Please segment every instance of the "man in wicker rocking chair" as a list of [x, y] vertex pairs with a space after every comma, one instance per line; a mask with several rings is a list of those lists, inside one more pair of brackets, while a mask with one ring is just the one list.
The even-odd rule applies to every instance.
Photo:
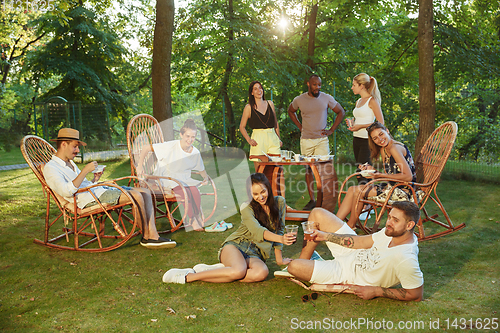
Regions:
[[[57, 142], [57, 152], [45, 166], [43, 172], [45, 178], [47, 183], [52, 190], [70, 202], [73, 200], [73, 195], [80, 189], [91, 185], [98, 181], [102, 175], [103, 170], [97, 170], [98, 164], [96, 161], [89, 162], [80, 172], [73, 160], [79, 152], [79, 146], [86, 146], [86, 143], [79, 140], [79, 131], [69, 128], [63, 128], [59, 130], [57, 139], [51, 140]], [[176, 242], [165, 238], [160, 237], [156, 229], [153, 203], [149, 191], [137, 188], [123, 187], [132, 197], [139, 208], [139, 224], [142, 228], [143, 237], [140, 242], [142, 246], [149, 248], [172, 248], [176, 246]], [[108, 188], [103, 186], [91, 188], [93, 192], [100, 202], [114, 205], [120, 202], [125, 202], [129, 200], [121, 191], [115, 188]], [[78, 193], [76, 199], [78, 208], [83, 209], [97, 204], [92, 195], [88, 192]], [[86, 179], [87, 174], [94, 171], [94, 176], [92, 182]]]
[[[377, 297], [383, 297], [406, 301], [421, 301], [423, 297], [423, 275], [420, 269], [418, 259], [418, 242], [413, 230], [419, 220], [420, 212], [417, 205], [409, 201], [400, 201], [394, 203], [388, 217], [385, 228], [373, 234], [357, 236], [351, 228], [332, 213], [321, 208], [314, 208], [309, 217], [309, 221], [314, 221], [316, 226], [311, 238], [304, 246], [299, 259], [293, 260], [288, 267], [288, 272], [281, 271], [275, 276], [285, 276], [289, 274], [303, 280], [318, 284], [349, 284], [349, 291], [364, 299], [371, 299]], [[325, 241], [335, 259], [331, 260], [309, 260], [316, 246], [321, 241]], [[393, 288], [396, 284], [401, 284], [402, 288]]]

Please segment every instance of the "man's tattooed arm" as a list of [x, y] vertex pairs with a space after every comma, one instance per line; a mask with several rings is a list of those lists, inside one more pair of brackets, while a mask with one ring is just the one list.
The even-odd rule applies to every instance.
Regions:
[[408, 293], [406, 289], [402, 288], [395, 289], [387, 288], [382, 288], [382, 291], [383, 297], [399, 300], [405, 300], [407, 299], [407, 295]]
[[421, 301], [423, 298], [423, 285], [415, 289], [393, 288], [384, 288], [376, 286], [353, 286], [352, 289], [357, 296], [365, 300], [372, 299], [376, 297], [384, 297], [397, 300], [406, 301]]
[[352, 235], [344, 234], [346, 235], [332, 233], [328, 233], [327, 237], [327, 241], [349, 248], [351, 248], [354, 246], [354, 242], [353, 237]]

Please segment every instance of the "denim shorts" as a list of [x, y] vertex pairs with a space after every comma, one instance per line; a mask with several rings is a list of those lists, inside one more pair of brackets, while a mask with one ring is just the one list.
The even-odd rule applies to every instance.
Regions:
[[[118, 188], [112, 187], [107, 187], [106, 189], [101, 195], [98, 199], [103, 204], [115, 205], [117, 204], [122, 193]], [[84, 208], [87, 208], [99, 204], [94, 200], [85, 205]], [[131, 190], [133, 188], [126, 186], [121, 186], [121, 188], [127, 191]]]
[[265, 261], [260, 253], [260, 251], [258, 247], [252, 242], [247, 241], [243, 241], [239, 243], [237, 243], [233, 241], [229, 241], [225, 243], [224, 243], [222, 247], [219, 251], [218, 254], [218, 258], [220, 262], [220, 258], [221, 254], [223, 248], [228, 245], [234, 245], [242, 254], [245, 259], [252, 258], [250, 257], [261, 259], [259, 260]]

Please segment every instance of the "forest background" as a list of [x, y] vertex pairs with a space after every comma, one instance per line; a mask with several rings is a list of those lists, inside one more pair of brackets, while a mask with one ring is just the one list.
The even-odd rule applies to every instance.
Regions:
[[[125, 131], [128, 121], [137, 113], [155, 114], [155, 103], [159, 103], [175, 116], [189, 111], [200, 111], [216, 145], [226, 145], [248, 149], [248, 145], [239, 133], [238, 127], [243, 107], [247, 103], [249, 83], [254, 80], [262, 81], [267, 99], [274, 100], [285, 149], [298, 151], [300, 132], [288, 118], [286, 110], [292, 99], [307, 89], [305, 82], [311, 73], [318, 73], [323, 79], [323, 91], [334, 96], [350, 117], [356, 99], [351, 90], [352, 78], [361, 71], [377, 78], [382, 96], [382, 108], [387, 125], [393, 135], [413, 149], [424, 118], [420, 89], [426, 86], [432, 89], [435, 114], [429, 112], [433, 127], [451, 119], [458, 123], [459, 133], [452, 158], [498, 164], [500, 159], [500, 0], [406, 0], [402, 1], [352, 0], [318, 1], [191, 0], [174, 9], [173, 0], [37, 1], [2, 0], [0, 14], [0, 147], [6, 151], [18, 146], [21, 136], [34, 133], [34, 104], [56, 95], [87, 105], [105, 105], [109, 112], [109, 130], [113, 138], [112, 145], [125, 142]], [[419, 19], [424, 3], [430, 11], [433, 74], [430, 81], [419, 84]], [[340, 158], [351, 159], [351, 134], [343, 124], [336, 132], [335, 144]], [[94, 129], [89, 146], [98, 146], [100, 131]], [[155, 94], [164, 99], [155, 101]]]

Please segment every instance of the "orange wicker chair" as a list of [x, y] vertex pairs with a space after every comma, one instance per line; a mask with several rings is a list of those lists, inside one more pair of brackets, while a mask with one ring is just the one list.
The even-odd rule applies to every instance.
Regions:
[[[157, 161], [152, 149], [143, 160], [142, 169], [144, 174], [140, 182], [135, 182], [135, 186], [143, 186], [145, 181], [153, 190], [156, 196], [157, 206], [157, 219], [166, 217], [170, 223], [171, 229], [163, 232], [173, 232], [180, 228], [184, 223], [189, 207], [190, 203], [174, 195], [173, 191], [164, 188], [161, 184], [161, 179], [167, 179], [175, 182], [180, 186], [183, 191], [183, 197], [188, 198], [186, 190], [179, 181], [170, 177], [153, 176]], [[140, 159], [140, 155], [144, 147], [157, 143], [164, 142], [162, 130], [158, 122], [154, 117], [147, 114], [140, 114], [133, 117], [130, 121], [127, 127], [127, 142], [130, 159], [131, 171], [131, 176], [137, 176], [137, 169]], [[203, 215], [204, 222], [208, 221], [215, 213], [217, 202], [217, 193], [214, 181], [210, 178], [211, 189], [206, 192], [201, 192], [202, 197], [212, 197], [213, 203], [213, 207], [211, 213], [206, 217]], [[183, 214], [180, 208], [181, 204], [185, 204]], [[208, 205], [212, 204], [211, 200]]]
[[[417, 177], [417, 183], [396, 181], [396, 183], [388, 194], [385, 200], [376, 200], [376, 198], [363, 198], [364, 191], [360, 191], [357, 201], [357, 208], [360, 205], [371, 205], [371, 212], [375, 214], [375, 221], [371, 223], [368, 217], [363, 221], [358, 221], [357, 225], [366, 233], [372, 233], [379, 230], [382, 217], [386, 211], [391, 209], [391, 196], [393, 191], [399, 187], [403, 187], [410, 188], [412, 193], [412, 199], [419, 207], [421, 211], [421, 217], [415, 229], [417, 235], [419, 240], [424, 240], [433, 239], [453, 232], [461, 229], [466, 226], [464, 222], [455, 227], [453, 224], [438, 196], [436, 190], [442, 172], [451, 152], [457, 133], [457, 123], [450, 121], [443, 124], [436, 129], [427, 140], [415, 162]], [[343, 183], [339, 195], [338, 203], [340, 207], [342, 198], [347, 192], [346, 187], [348, 183], [353, 183], [359, 173], [355, 173], [347, 178]], [[395, 179], [385, 178], [370, 181], [365, 185], [366, 189], [375, 183], [393, 181]], [[446, 221], [444, 222], [437, 220], [438, 214], [428, 214], [431, 208], [442, 213]], [[430, 208], [428, 202], [432, 202], [436, 205]], [[415, 189], [411, 186], [415, 185]]]
[[[115, 183], [131, 177], [125, 177], [106, 182], [100, 183], [78, 190], [77, 193], [89, 191], [98, 203], [98, 205], [83, 209], [77, 208], [76, 197], [73, 202], [69, 202], [57, 194], [47, 185], [43, 173], [43, 168], [56, 152], [52, 145], [43, 139], [33, 135], [28, 135], [21, 140], [21, 151], [26, 161], [40, 182], [43, 190], [47, 197], [47, 201], [44, 236], [44, 240], [34, 239], [35, 243], [58, 249], [93, 252], [104, 252], [118, 248], [130, 239], [140, 233], [135, 222], [138, 209], [129, 193]], [[114, 205], [101, 204], [90, 190], [90, 188], [103, 185], [120, 189], [129, 199], [129, 203]], [[52, 199], [57, 207], [57, 215], [53, 220], [51, 217], [52, 213], [50, 205]], [[63, 234], [60, 234], [60, 224], [54, 224], [61, 219]], [[68, 244], [72, 239], [73, 245], [64, 245], [64, 238]]]

